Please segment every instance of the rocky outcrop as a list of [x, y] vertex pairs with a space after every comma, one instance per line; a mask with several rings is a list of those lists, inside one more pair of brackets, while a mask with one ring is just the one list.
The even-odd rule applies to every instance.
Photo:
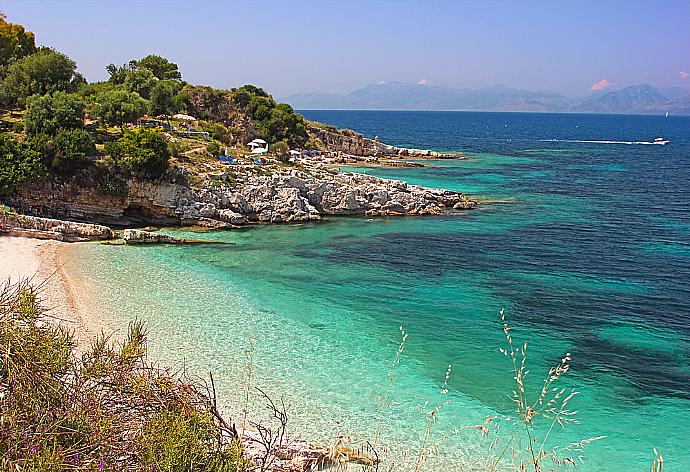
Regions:
[[327, 215], [429, 215], [445, 211], [474, 208], [476, 203], [458, 192], [410, 185], [402, 181], [386, 180], [367, 175], [342, 172], [336, 169], [305, 167], [301, 170], [276, 166], [258, 173], [231, 171], [207, 175], [198, 190], [186, 185], [186, 180], [176, 181], [172, 179], [157, 182], [128, 179], [120, 196], [106, 195], [101, 189], [88, 185], [89, 178], [78, 184], [73, 180], [47, 183], [43, 186], [37, 186], [14, 197], [11, 203], [24, 212], [42, 216], [101, 223], [116, 227], [197, 225], [214, 228], [266, 222], [276, 223], [318, 220]]
[[[270, 222], [274, 223], [318, 220], [327, 215], [424, 215], [437, 214], [450, 209], [473, 209], [477, 204], [458, 192], [414, 186], [401, 181], [386, 180], [367, 175], [346, 173], [334, 170], [307, 173], [296, 170], [266, 176], [250, 175], [231, 187], [224, 184], [214, 185], [200, 191], [192, 205], [182, 205], [184, 219], [194, 219], [198, 217], [215, 218], [235, 224], [255, 222]], [[217, 180], [224, 180], [221, 174]]]
[[123, 231], [122, 240], [127, 244], [187, 244], [192, 242], [190, 241], [159, 233], [141, 230], [131, 229], [127, 229]]
[[331, 154], [337, 155], [342, 154], [360, 157], [382, 157], [390, 159], [455, 159], [462, 156], [459, 154], [439, 153], [438, 151], [403, 148], [382, 143], [377, 139], [369, 139], [360, 134], [350, 130], [338, 130], [307, 122], [308, 133], [314, 138], [318, 139]]
[[108, 227], [100, 225], [75, 222], [21, 215], [14, 213], [0, 213], [0, 234], [5, 234], [13, 236], [20, 236], [41, 239], [50, 239], [69, 242], [96, 240], [105, 240], [112, 239], [114, 235], [113, 231]]

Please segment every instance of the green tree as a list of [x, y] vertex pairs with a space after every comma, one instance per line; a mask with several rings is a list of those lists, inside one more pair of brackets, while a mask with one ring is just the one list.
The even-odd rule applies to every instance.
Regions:
[[53, 136], [42, 133], [32, 137], [29, 142], [29, 146], [41, 156], [43, 160], [49, 167], [54, 169], [61, 168], [68, 168], [87, 157], [96, 153], [95, 144], [88, 132], [82, 129], [60, 129]]
[[33, 181], [45, 174], [45, 169], [40, 160], [40, 154], [33, 150], [26, 144], [20, 143], [8, 134], [4, 133], [0, 133], [0, 196], [7, 195], [20, 190], [24, 188]]
[[147, 177], [154, 178], [158, 178], [164, 173], [167, 168], [169, 155], [167, 144], [163, 136], [160, 132], [150, 129], [140, 129], [133, 132], [127, 132], [123, 137], [116, 141], [107, 143], [105, 149], [107, 154], [120, 165], [138, 171], [143, 171]]
[[179, 111], [179, 101], [177, 100], [177, 96], [182, 87], [180, 83], [176, 81], [166, 80], [160, 80], [151, 88], [149, 107], [149, 114], [153, 115], [168, 114], [173, 114]]
[[178, 69], [178, 65], [171, 62], [167, 59], [157, 55], [148, 55], [140, 60], [134, 62], [135, 66], [141, 69], [146, 69], [152, 72], [154, 76], [160, 80], [181, 80], [182, 76]]
[[158, 81], [154, 75], [149, 69], [131, 69], [126, 75], [124, 81], [124, 86], [128, 91], [137, 93], [142, 97], [146, 99], [150, 98], [151, 91]]
[[34, 34], [25, 30], [24, 26], [7, 22], [5, 17], [0, 11], [0, 77], [2, 77], [2, 69], [14, 60], [19, 59], [36, 52], [35, 39]]
[[134, 122], [147, 111], [147, 101], [142, 98], [135, 92], [130, 92], [123, 90], [112, 90], [98, 94], [94, 106], [94, 111], [102, 122], [106, 125], [117, 125], [124, 132], [123, 124]]
[[53, 141], [55, 153], [55, 158], [58, 162], [53, 162], [53, 166], [55, 167], [82, 160], [87, 157], [95, 154], [96, 150], [94, 141], [87, 131], [82, 129], [61, 129], [56, 134]]
[[127, 73], [135, 68], [136, 61], [131, 61], [127, 64], [123, 64], [122, 66], [117, 66], [111, 63], [106, 67], [106, 71], [110, 74], [109, 82], [116, 84], [123, 84], [127, 75]]
[[56, 92], [48, 95], [35, 95], [28, 98], [26, 113], [24, 117], [25, 132], [30, 136], [42, 133], [53, 135], [61, 128], [68, 129], [83, 128], [84, 110], [84, 104], [80, 98], [76, 95], [63, 92]]
[[58, 91], [74, 91], [80, 84], [84, 83], [84, 78], [76, 72], [76, 63], [63, 54], [47, 48], [41, 48], [35, 53], [18, 60], [10, 65], [7, 69], [7, 73], [0, 86], [0, 98], [5, 106], [24, 106], [26, 99], [35, 94], [43, 95]]

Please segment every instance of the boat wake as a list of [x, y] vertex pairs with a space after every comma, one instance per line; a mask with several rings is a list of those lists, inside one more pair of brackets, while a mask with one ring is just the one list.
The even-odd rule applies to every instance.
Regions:
[[552, 139], [544, 139], [538, 141], [543, 142], [555, 142], [578, 143], [585, 143], [608, 144], [636, 145], [650, 145], [661, 144], [657, 143], [648, 141], [625, 141], [603, 140], [574, 140]]

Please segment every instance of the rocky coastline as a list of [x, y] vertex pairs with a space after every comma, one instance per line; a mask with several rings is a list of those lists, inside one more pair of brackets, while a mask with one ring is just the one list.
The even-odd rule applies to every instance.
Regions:
[[254, 168], [217, 168], [203, 176], [201, 183], [192, 188], [186, 168], [177, 168], [170, 171], [158, 182], [131, 177], [121, 177], [117, 194], [106, 192], [96, 176], [85, 172], [65, 180], [51, 180], [11, 196], [8, 203], [28, 216], [19, 217], [22, 224], [10, 224], [10, 217], [5, 215], [0, 226], [1, 233], [69, 241], [110, 239], [115, 236], [110, 228], [154, 226], [201, 226], [211, 228], [228, 228], [251, 224], [317, 221], [329, 216], [433, 215], [448, 211], [474, 209], [478, 203], [459, 192], [415, 186], [398, 180], [387, 180], [362, 174], [344, 172], [337, 169], [308, 166], [295, 167], [268, 165], [258, 171]]

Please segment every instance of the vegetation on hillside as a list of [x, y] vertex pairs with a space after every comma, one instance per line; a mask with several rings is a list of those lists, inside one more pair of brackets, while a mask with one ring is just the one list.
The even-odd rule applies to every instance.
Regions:
[[[207, 155], [210, 159], [226, 146], [244, 146], [248, 139], [263, 138], [284, 157], [286, 146], [300, 148], [306, 146], [309, 139], [304, 120], [288, 104], [279, 104], [264, 90], [251, 85], [225, 90], [193, 85], [184, 82], [178, 65], [158, 55], [148, 55], [122, 65], [108, 64], [106, 69], [110, 77], [105, 82], [89, 83], [77, 71], [77, 64], [63, 53], [47, 47], [36, 47], [35, 36], [21, 25], [10, 23], [3, 14], [0, 18], [0, 128], [3, 149], [8, 149], [1, 158], [5, 164], [0, 174], [0, 197], [22, 189], [40, 177], [67, 176], [81, 168], [109, 162], [108, 168], [119, 174], [136, 173], [139, 178], [159, 179], [170, 165], [169, 157], [183, 160], [191, 156]], [[200, 136], [174, 137], [171, 126], [208, 133], [209, 141]], [[147, 114], [160, 119], [147, 122], [158, 128], [141, 132], [132, 128]], [[191, 124], [169, 118], [176, 113], [190, 114], [200, 120]]]

